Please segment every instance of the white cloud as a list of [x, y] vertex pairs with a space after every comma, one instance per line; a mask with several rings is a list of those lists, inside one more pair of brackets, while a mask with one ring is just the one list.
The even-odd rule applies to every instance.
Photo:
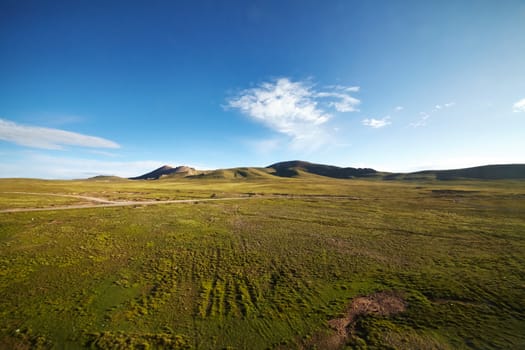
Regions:
[[455, 106], [455, 102], [448, 102], [450, 103], [445, 103], [444, 106], [445, 108], [449, 108], [450, 107]]
[[78, 133], [57, 129], [41, 127], [21, 125], [4, 119], [0, 119], [0, 140], [2, 140], [24, 146], [45, 149], [62, 149], [64, 145], [73, 146], [77, 146], [95, 148], [121, 148], [118, 144], [112, 141], [100, 137], [85, 135]]
[[362, 120], [362, 124], [373, 128], [381, 128], [391, 124], [390, 120], [389, 122], [390, 116], [387, 116], [381, 119], [369, 118]]
[[329, 111], [346, 112], [356, 111], [360, 101], [349, 94], [353, 92], [358, 92], [358, 87], [331, 86], [322, 91], [316, 91], [311, 83], [301, 81], [295, 82], [287, 78], [281, 78], [271, 82], [265, 82], [254, 88], [243, 90], [235, 97], [228, 100], [228, 107], [239, 109], [242, 113], [276, 131], [288, 135], [296, 143], [307, 144], [311, 147], [317, 147], [328, 139], [327, 135], [328, 131], [321, 126], [334, 116]]
[[313, 98], [314, 93], [309, 86], [300, 82], [292, 82], [286, 78], [282, 78], [273, 83], [264, 83], [256, 88], [245, 90], [237, 97], [229, 101], [229, 107], [238, 108], [243, 113], [263, 123], [279, 132], [291, 135], [296, 137], [302, 134], [302, 129], [306, 126], [318, 125], [327, 121], [331, 116], [317, 107], [317, 103]]
[[515, 113], [521, 112], [525, 112], [525, 98], [522, 99], [516, 102], [513, 106], [513, 112], [517, 112]]
[[397, 106], [393, 109], [395, 109], [395, 111], [401, 111], [405, 108], [402, 106]]

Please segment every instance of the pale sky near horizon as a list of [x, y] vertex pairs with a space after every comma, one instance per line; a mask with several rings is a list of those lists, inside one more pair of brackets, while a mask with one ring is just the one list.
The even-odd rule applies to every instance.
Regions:
[[340, 166], [367, 167], [388, 171], [457, 168], [488, 164], [525, 163], [525, 2], [520, 0], [363, 1], [71, 1], [1, 0], [0, 9], [0, 177], [82, 178], [103, 174], [129, 177], [142, 174], [162, 165], [187, 165], [202, 169], [268, 165], [280, 161], [297, 159]]

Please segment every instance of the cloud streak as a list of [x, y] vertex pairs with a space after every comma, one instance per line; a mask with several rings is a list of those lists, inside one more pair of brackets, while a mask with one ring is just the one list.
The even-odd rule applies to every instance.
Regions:
[[63, 149], [63, 146], [76, 146], [92, 148], [106, 148], [115, 149], [120, 148], [120, 145], [112, 141], [102, 138], [58, 129], [23, 125], [10, 121], [4, 119], [0, 119], [0, 140], [14, 143], [18, 145], [35, 148], [55, 150]]
[[514, 103], [513, 108], [513, 112], [517, 113], [520, 112], [525, 112], [525, 98], [524, 98]]
[[291, 137], [294, 142], [308, 141], [310, 146], [322, 144], [327, 138], [327, 131], [321, 126], [333, 117], [333, 112], [351, 112], [358, 111], [359, 100], [350, 94], [359, 91], [359, 87], [330, 86], [320, 91], [316, 90], [312, 84], [302, 81], [294, 82], [287, 78], [281, 78], [271, 82], [265, 82], [254, 88], [242, 90], [238, 95], [228, 100], [228, 107], [237, 109], [243, 114], [258, 122], [262, 123], [271, 129]]
[[420, 114], [419, 119], [413, 122], [409, 123], [409, 126], [414, 128], [423, 127], [427, 125], [427, 122], [431, 115], [442, 110], [450, 108], [454, 106], [455, 106], [455, 102], [450, 102], [448, 103], [435, 105], [431, 110], [430, 113], [424, 112], [420, 112]]
[[416, 128], [426, 126], [427, 122], [427, 121], [430, 117], [430, 115], [424, 112], [421, 112], [420, 114], [420, 118], [416, 121], [409, 124], [411, 127]]

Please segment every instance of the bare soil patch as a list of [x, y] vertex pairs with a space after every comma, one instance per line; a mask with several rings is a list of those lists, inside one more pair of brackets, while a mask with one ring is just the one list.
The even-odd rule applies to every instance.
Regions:
[[375, 315], [388, 317], [405, 311], [407, 306], [406, 302], [398, 292], [388, 291], [383, 291], [372, 294], [366, 296], [362, 296], [354, 298], [345, 311], [345, 317], [329, 320], [328, 324], [335, 332], [334, 334], [322, 336], [314, 337], [313, 341], [319, 346], [328, 349], [339, 349], [351, 335], [354, 330], [355, 323], [360, 316]]

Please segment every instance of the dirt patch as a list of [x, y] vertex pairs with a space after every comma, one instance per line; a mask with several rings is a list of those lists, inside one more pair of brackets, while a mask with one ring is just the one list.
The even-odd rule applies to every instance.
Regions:
[[336, 349], [341, 347], [353, 332], [355, 323], [358, 317], [368, 315], [389, 316], [397, 314], [405, 311], [407, 305], [405, 301], [399, 293], [390, 291], [382, 291], [367, 296], [355, 297], [345, 311], [345, 317], [329, 320], [328, 324], [336, 333], [321, 339], [316, 339], [327, 348]]
[[367, 315], [371, 314], [384, 316], [388, 316], [402, 312], [406, 310], [406, 303], [399, 293], [393, 292], [379, 292], [371, 295], [355, 298], [352, 302], [348, 314], [349, 317], [354, 317], [360, 315]]

